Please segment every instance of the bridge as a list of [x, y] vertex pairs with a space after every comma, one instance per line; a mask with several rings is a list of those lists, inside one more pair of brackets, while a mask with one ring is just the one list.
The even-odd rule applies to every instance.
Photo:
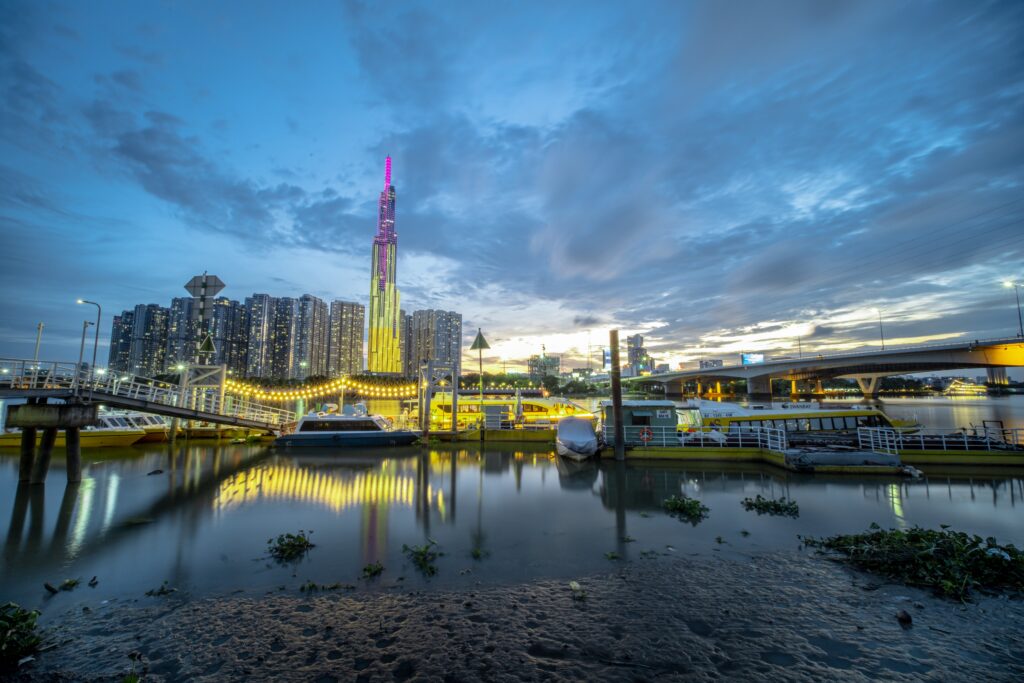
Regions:
[[967, 369], [986, 369], [991, 382], [1006, 383], [1006, 366], [1024, 366], [1024, 337], [1009, 338], [947, 342], [871, 350], [862, 350], [830, 354], [803, 355], [795, 358], [776, 358], [763, 363], [688, 370], [636, 377], [622, 377], [623, 384], [641, 385], [662, 384], [668, 398], [682, 397], [684, 385], [695, 381], [698, 385], [698, 394], [703, 383], [742, 379], [746, 381], [748, 398], [764, 402], [771, 399], [771, 380], [776, 379], [791, 380], [794, 395], [802, 382], [806, 393], [822, 393], [822, 379], [849, 378], [856, 380], [865, 397], [877, 397], [880, 377], [915, 373]]

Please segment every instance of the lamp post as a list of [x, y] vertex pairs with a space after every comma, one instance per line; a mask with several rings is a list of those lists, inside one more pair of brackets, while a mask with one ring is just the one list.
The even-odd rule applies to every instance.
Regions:
[[77, 397], [80, 393], [80, 383], [79, 379], [81, 374], [81, 366], [83, 358], [86, 333], [88, 326], [93, 325], [92, 321], [83, 321], [83, 325], [80, 348], [80, 353], [73, 382], [73, 392]]
[[1018, 337], [1024, 337], [1024, 317], [1022, 317], [1021, 309], [1021, 305], [1019, 293], [1019, 289], [1022, 284], [1018, 282], [1008, 281], [1003, 283], [1005, 287], [1012, 287], [1015, 292], [1017, 307], [1019, 328], [1018, 333]]
[[885, 347], [884, 332], [882, 318], [880, 309], [876, 309], [878, 317], [880, 333], [881, 346], [881, 350], [884, 351]]
[[98, 346], [98, 338], [100, 327], [101, 316], [102, 310], [100, 304], [88, 300], [78, 299], [77, 304], [89, 304], [97, 307], [97, 317], [95, 325], [95, 330], [94, 347], [89, 376], [90, 387], [89, 394], [89, 400], [91, 403], [93, 396], [93, 380], [95, 369]]

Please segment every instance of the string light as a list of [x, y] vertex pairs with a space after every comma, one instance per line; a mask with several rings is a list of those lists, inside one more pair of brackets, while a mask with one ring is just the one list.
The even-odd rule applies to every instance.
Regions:
[[416, 383], [399, 383], [384, 382], [378, 383], [355, 380], [349, 377], [343, 377], [315, 386], [280, 388], [266, 388], [226, 378], [225, 385], [226, 392], [259, 401], [282, 402], [316, 398], [329, 395], [337, 395], [347, 390], [366, 397], [399, 399], [416, 397], [417, 392]]

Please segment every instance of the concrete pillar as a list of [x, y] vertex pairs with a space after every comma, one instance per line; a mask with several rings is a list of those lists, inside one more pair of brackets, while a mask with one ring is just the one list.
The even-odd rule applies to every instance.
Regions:
[[700, 380], [698, 380], [696, 384], [696, 394], [698, 398], [702, 396], [702, 384]]
[[869, 377], [857, 377], [855, 378], [862, 393], [865, 398], [877, 398], [880, 377], [876, 376]]
[[39, 451], [33, 466], [30, 479], [30, 484], [41, 484], [45, 483], [52, 454], [57, 435], [57, 428], [49, 427], [43, 430]]
[[717, 395], [721, 395], [722, 392], [721, 387], [721, 382], [716, 380], [715, 385], [715, 391]]
[[33, 427], [24, 427], [21, 433], [21, 445], [19, 467], [19, 483], [26, 483], [30, 481], [34, 461], [37, 436], [37, 430]]
[[669, 381], [664, 383], [665, 389], [665, 398], [668, 400], [682, 400], [684, 397], [684, 383], [681, 379], [674, 381]]
[[791, 390], [790, 394], [791, 398], [795, 398], [799, 393], [799, 389], [797, 380], [791, 380]]
[[751, 401], [771, 402], [771, 391], [771, 383], [770, 376], [764, 376], [747, 378], [747, 398]]
[[81, 482], [81, 460], [80, 437], [80, 427], [69, 427], [65, 429], [66, 441], [66, 464], [67, 482], [70, 484]]
[[824, 393], [822, 382], [820, 378], [815, 380], [815, 386], [814, 393], [817, 395], [823, 395]]
[[987, 380], [989, 384], [998, 385], [1008, 385], [1009, 381], [1006, 368], [1004, 367], [991, 367], [987, 369]]

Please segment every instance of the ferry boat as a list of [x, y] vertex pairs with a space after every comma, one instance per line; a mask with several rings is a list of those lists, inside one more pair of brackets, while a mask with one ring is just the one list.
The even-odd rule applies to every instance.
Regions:
[[696, 405], [688, 404], [678, 410], [681, 430], [698, 426], [718, 428], [726, 432], [731, 427], [766, 427], [784, 429], [788, 432], [852, 432], [862, 427], [884, 427], [908, 433], [920, 430], [921, 425], [913, 421], [892, 419], [876, 408], [854, 406], [838, 408], [825, 408], [814, 402], [790, 402], [752, 405], [747, 407], [732, 403], [697, 400]]
[[947, 396], [970, 397], [987, 396], [988, 390], [986, 386], [973, 383], [964, 380], [954, 379], [942, 393]]
[[[144, 438], [146, 434], [144, 430], [129, 423], [125, 418], [111, 415], [100, 415], [97, 424], [85, 427], [80, 430], [80, 444], [82, 448], [128, 446], [138, 442]], [[17, 429], [12, 429], [0, 435], [0, 447], [20, 447], [21, 439], [21, 431]], [[64, 447], [66, 444], [65, 431], [59, 430], [55, 443], [55, 447]], [[41, 442], [43, 429], [37, 429], [37, 445]]]
[[[523, 425], [529, 427], [546, 427], [554, 428], [561, 419], [567, 417], [575, 417], [591, 421], [597, 420], [595, 414], [565, 398], [555, 397], [486, 397], [482, 400], [471, 395], [460, 395], [458, 402], [457, 428], [462, 429], [474, 427], [483, 420], [481, 405], [484, 411], [491, 406], [503, 406], [503, 426]], [[450, 393], [438, 393], [431, 398], [431, 425], [433, 429], [452, 429], [452, 402]]]
[[293, 433], [283, 435], [275, 440], [276, 445], [287, 447], [308, 446], [364, 447], [383, 446], [405, 446], [413, 443], [421, 437], [417, 431], [394, 429], [390, 421], [379, 415], [367, 415], [361, 403], [354, 411], [347, 406], [344, 414], [319, 412], [307, 414], [300, 419]]
[[156, 415], [132, 411], [108, 411], [100, 414], [123, 419], [127, 425], [142, 429], [146, 434], [136, 443], [163, 442], [169, 439], [169, 428], [165, 419]]

